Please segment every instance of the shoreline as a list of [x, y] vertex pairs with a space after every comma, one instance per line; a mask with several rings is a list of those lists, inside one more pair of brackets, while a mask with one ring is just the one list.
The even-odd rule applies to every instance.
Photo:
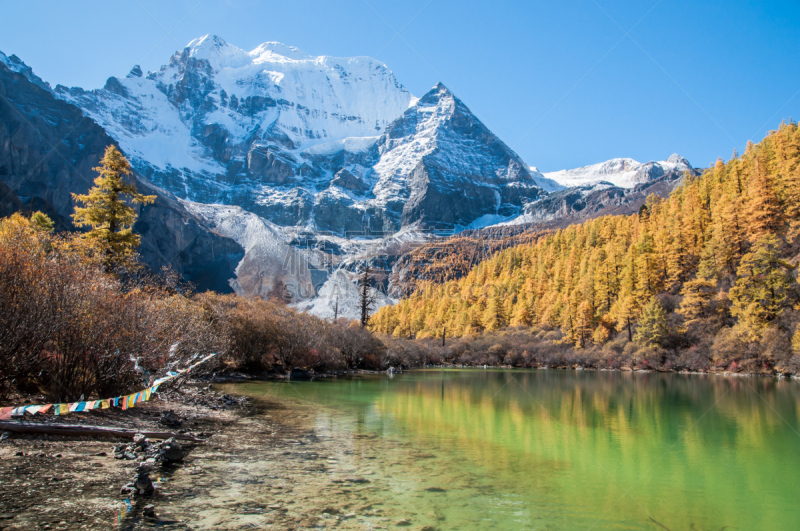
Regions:
[[239, 383], [265, 381], [302, 381], [374, 374], [398, 374], [411, 371], [429, 369], [461, 369], [484, 370], [496, 369], [518, 371], [552, 370], [563, 371], [577, 371], [646, 373], [665, 374], [717, 376], [732, 377], [757, 377], [781, 380], [793, 380], [800, 381], [800, 373], [791, 374], [760, 372], [703, 371], [646, 369], [626, 367], [619, 368], [595, 367], [544, 366], [526, 367], [516, 367], [509, 365], [484, 365], [432, 364], [415, 367], [400, 369], [391, 368], [381, 371], [363, 369], [340, 371], [329, 371], [317, 373], [309, 371], [309, 377], [297, 378], [291, 378], [288, 373], [265, 373], [258, 375], [249, 375], [238, 373], [216, 376], [200, 381], [214, 384]]
[[[82, 529], [93, 530], [134, 529], [142, 519], [155, 523], [169, 516], [159, 514], [159, 505], [174, 494], [172, 484], [180, 476], [199, 448], [214, 443], [214, 438], [227, 429], [247, 407], [247, 400], [227, 400], [208, 389], [208, 383], [194, 383], [179, 390], [163, 389], [150, 401], [127, 410], [112, 409], [73, 413], [63, 418], [50, 415], [25, 416], [26, 424], [43, 426], [65, 424], [93, 427], [101, 426], [145, 432], [149, 431], [170, 432], [195, 437], [194, 441], [178, 440], [185, 458], [177, 462], [147, 462], [148, 455], [139, 447], [134, 452], [118, 451], [123, 447], [130, 449], [134, 446], [130, 438], [74, 435], [24, 434], [0, 430], [3, 434], [0, 444], [0, 477], [5, 478], [0, 493], [0, 531], [18, 531]], [[123, 492], [136, 476], [137, 468], [144, 463], [150, 470], [150, 476], [157, 489], [151, 495], [138, 496]], [[165, 426], [161, 421], [162, 413], [173, 412], [180, 425]], [[154, 517], [143, 516], [147, 505], [155, 505]], [[161, 439], [149, 441], [153, 450]]]
[[[311, 407], [237, 394], [226, 386], [250, 382], [290, 380], [283, 374], [266, 378], [232, 374], [192, 382], [180, 390], [164, 389], [156, 399], [129, 410], [103, 410], [72, 414], [66, 419], [38, 416], [33, 421], [42, 425], [65, 422], [90, 426], [110, 426], [146, 431], [173, 431], [196, 437], [197, 441], [181, 442], [186, 455], [182, 462], [155, 466], [151, 476], [157, 487], [151, 496], [131, 496], [121, 492], [146, 456], [138, 452], [133, 459], [115, 458], [116, 445], [130, 445], [130, 439], [65, 436], [11, 434], [0, 441], [0, 473], [5, 481], [0, 496], [0, 531], [30, 531], [44, 529], [130, 530], [164, 525], [172, 529], [239, 529], [225, 521], [212, 526], [202, 508], [204, 502], [220, 507], [208, 477], [219, 477], [234, 463], [245, 464], [256, 459], [254, 468], [274, 467], [270, 475], [284, 486], [258, 487], [270, 489], [283, 501], [254, 508], [240, 503], [229, 510], [229, 517], [243, 519], [239, 524], [246, 525], [246, 514], [272, 523], [278, 529], [289, 527], [314, 527], [333, 518], [342, 529], [357, 523], [344, 514], [320, 513], [314, 500], [332, 487], [339, 489], [341, 481], [330, 483], [322, 460], [340, 451], [341, 440], [316, 436]], [[590, 370], [598, 372], [672, 372], [676, 374], [717, 375], [732, 377], [775, 376], [752, 373], [665, 371], [582, 368], [550, 368], [558, 370]], [[474, 366], [440, 365], [409, 369], [545, 370], [549, 368], [519, 368], [504, 366]], [[381, 374], [375, 371], [349, 371], [314, 375], [315, 379]], [[171, 429], [160, 424], [161, 413], [172, 410], [184, 424]], [[355, 483], [350, 487], [368, 492], [370, 485]], [[292, 490], [306, 501], [296, 503], [289, 494]], [[194, 519], [204, 522], [198, 528]], [[152, 514], [145, 507], [153, 505]]]

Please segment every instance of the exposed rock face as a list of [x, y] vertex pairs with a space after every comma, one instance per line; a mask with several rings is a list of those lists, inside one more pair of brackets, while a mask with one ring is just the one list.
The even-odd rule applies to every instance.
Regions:
[[382, 204], [390, 214], [397, 199], [405, 199], [401, 214], [400, 225], [404, 226], [420, 222], [432, 227], [456, 229], [465, 227], [485, 216], [507, 216], [520, 212], [523, 205], [538, 198], [542, 192], [519, 157], [471, 113], [465, 105], [440, 82], [393, 123], [376, 143], [378, 158], [372, 169], [378, 182], [373, 189], [376, 204]]
[[[73, 105], [54, 98], [46, 85], [31, 82], [32, 72], [21, 64], [22, 73], [9, 69], [7, 59], [0, 62], [0, 180], [4, 197], [0, 202], [3, 213], [23, 209], [43, 210], [53, 218], [59, 229], [73, 228], [70, 217], [74, 207], [70, 193], [84, 193], [92, 186], [96, 173], [91, 169], [97, 165], [107, 145], [115, 143], [100, 127]], [[146, 263], [157, 270], [169, 264], [199, 287], [230, 291], [228, 280], [233, 277], [234, 268], [244, 251], [232, 240], [211, 231], [201, 219], [188, 213], [171, 195], [138, 178], [136, 185], [142, 193], [158, 195], [155, 204], [139, 208], [139, 218], [133, 230], [142, 235], [140, 251]]]
[[348, 169], [340, 169], [334, 176], [334, 178], [329, 185], [345, 189], [359, 194], [363, 194], [369, 191], [369, 185], [363, 180], [349, 171]]

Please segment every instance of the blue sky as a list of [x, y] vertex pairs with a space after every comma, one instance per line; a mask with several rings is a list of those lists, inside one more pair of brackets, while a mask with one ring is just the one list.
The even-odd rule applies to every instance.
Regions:
[[111, 75], [125, 75], [135, 63], [153, 71], [193, 38], [212, 32], [248, 51], [264, 41], [281, 41], [315, 55], [368, 55], [383, 61], [413, 94], [420, 96], [441, 80], [527, 162], [545, 171], [575, 167], [618, 157], [631, 157], [641, 161], [665, 158], [677, 151], [697, 167], [708, 165], [719, 156], [728, 159], [734, 147], [742, 151], [748, 139], [757, 141], [784, 119], [800, 117], [800, 5], [799, 1], [609, 0], [519, 1], [428, 0], [258, 1], [231, 0], [105, 1], [87, 2], [0, 2], [0, 51], [19, 56], [48, 82], [96, 89]]

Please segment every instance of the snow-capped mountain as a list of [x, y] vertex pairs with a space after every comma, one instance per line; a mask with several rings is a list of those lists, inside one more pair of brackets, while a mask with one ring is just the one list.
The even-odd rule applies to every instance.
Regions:
[[240, 206], [280, 226], [297, 226], [344, 235], [348, 233], [392, 233], [412, 223], [452, 229], [470, 225], [484, 216], [509, 216], [541, 193], [522, 161], [441, 84], [418, 100], [399, 84], [386, 66], [371, 58], [312, 57], [293, 47], [269, 41], [248, 53], [213, 35], [194, 40], [159, 70], [145, 75], [135, 66], [125, 78], [109, 78], [104, 88], [90, 91], [57, 86], [54, 94], [82, 109], [115, 138], [140, 172], [156, 184], [187, 200]]
[[468, 226], [488, 216], [507, 216], [520, 211], [523, 205], [538, 198], [542, 192], [519, 157], [470, 112], [468, 108], [440, 82], [391, 125], [376, 143], [378, 158], [371, 170], [378, 183], [373, 188], [376, 204], [385, 205], [386, 210], [399, 209], [398, 199], [405, 199], [401, 214], [402, 226], [423, 221], [429, 226], [452, 229]]
[[574, 169], [543, 173], [545, 178], [555, 182], [566, 188], [596, 184], [602, 182], [608, 182], [615, 186], [623, 188], [632, 188], [639, 184], [645, 183], [661, 177], [672, 172], [682, 172], [693, 169], [687, 160], [677, 154], [673, 154], [665, 161], [653, 161], [645, 163], [641, 163], [629, 158], [616, 158], [605, 162]]
[[124, 78], [110, 77], [103, 89], [88, 91], [78, 88], [56, 87], [56, 95], [79, 106], [114, 137], [140, 170], [156, 183], [188, 199], [206, 202], [238, 203], [242, 193], [255, 198], [300, 176], [312, 190], [317, 181], [326, 181], [326, 172], [306, 161], [303, 151], [319, 144], [343, 142], [348, 146], [364, 144], [360, 140], [345, 141], [350, 137], [378, 137], [391, 121], [400, 115], [414, 100], [384, 65], [368, 57], [342, 58], [308, 56], [296, 48], [268, 41], [248, 53], [214, 36], [207, 36], [194, 40], [157, 71], [144, 75], [138, 65]]

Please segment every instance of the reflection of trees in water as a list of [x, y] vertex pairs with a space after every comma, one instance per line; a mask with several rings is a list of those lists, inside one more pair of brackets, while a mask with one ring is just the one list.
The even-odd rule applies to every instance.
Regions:
[[[786, 471], [797, 467], [798, 383], [768, 379], [712, 376], [544, 371], [524, 372], [465, 371], [443, 381], [439, 378], [413, 380], [375, 398], [378, 409], [399, 421], [414, 434], [443, 439], [442, 445], [454, 448], [476, 468], [482, 468], [513, 488], [554, 489], [564, 501], [584, 500], [601, 512], [602, 505], [616, 502], [629, 486], [638, 485], [633, 498], [647, 505], [661, 506], [666, 515], [681, 507], [682, 518], [667, 525], [674, 529], [701, 521], [720, 525], [733, 522], [726, 517], [741, 513], [752, 493], [767, 493], [774, 508], [789, 508], [797, 491], [793, 485], [778, 493], [774, 483], [790, 480]], [[777, 514], [767, 511], [749, 516], [757, 527], [780, 526]], [[619, 506], [637, 510], [628, 500]], [[602, 485], [605, 492], [593, 492]]]

